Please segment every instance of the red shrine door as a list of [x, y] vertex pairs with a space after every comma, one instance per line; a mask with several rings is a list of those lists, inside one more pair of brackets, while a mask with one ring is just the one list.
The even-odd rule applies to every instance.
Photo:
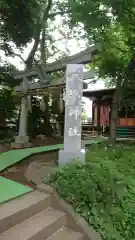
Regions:
[[100, 112], [100, 121], [101, 125], [103, 125], [108, 126], [109, 124], [109, 115], [110, 107], [107, 105], [103, 105], [102, 107], [101, 105]]
[[[108, 105], [101, 105], [100, 110], [100, 122], [101, 126], [106, 125], [104, 126], [109, 126], [109, 117], [110, 113], [109, 115], [110, 110], [110, 106]], [[97, 124], [97, 106], [94, 106], [94, 122], [96, 126]]]

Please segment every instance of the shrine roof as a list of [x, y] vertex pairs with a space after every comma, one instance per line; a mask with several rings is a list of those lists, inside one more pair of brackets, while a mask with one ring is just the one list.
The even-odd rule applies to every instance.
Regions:
[[88, 89], [83, 91], [83, 96], [86, 97], [90, 98], [95, 97], [99, 98], [100, 97], [107, 95], [112, 95], [114, 92], [116, 88], [103, 88], [105, 89], [92, 90], [88, 90]]

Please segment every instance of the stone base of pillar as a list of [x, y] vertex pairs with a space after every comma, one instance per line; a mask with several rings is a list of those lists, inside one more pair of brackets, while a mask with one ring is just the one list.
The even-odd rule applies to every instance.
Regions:
[[29, 143], [29, 136], [16, 136], [15, 139], [15, 143], [24, 144]]
[[12, 142], [11, 145], [12, 148], [18, 148], [27, 147], [31, 147], [32, 145], [29, 141], [29, 136], [16, 136], [15, 138], [15, 142]]
[[73, 162], [74, 159], [78, 160], [83, 163], [85, 163], [85, 149], [81, 149], [80, 151], [75, 151], [77, 152], [70, 151], [60, 150], [59, 153], [59, 161], [58, 159], [59, 165], [63, 165]]

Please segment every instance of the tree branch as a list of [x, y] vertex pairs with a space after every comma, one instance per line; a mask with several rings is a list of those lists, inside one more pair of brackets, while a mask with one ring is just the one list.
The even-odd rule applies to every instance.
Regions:
[[59, 15], [62, 16], [66, 14], [71, 13], [71, 11], [67, 11], [63, 12], [59, 11], [58, 12], [52, 13], [48, 15], [48, 18], [53, 18]]
[[25, 63], [26, 63], [27, 68], [32, 68], [32, 66], [33, 60], [39, 44], [40, 40], [40, 36], [41, 28], [39, 24], [37, 24], [37, 30], [36, 34], [34, 38], [34, 44], [31, 50]]
[[48, 0], [48, 4], [46, 10], [44, 14], [44, 20], [47, 20], [48, 16], [49, 18], [49, 13], [51, 9], [52, 4], [52, 0]]
[[67, 40], [72, 40], [73, 38], [74, 37], [70, 37], [66, 38], [64, 37], [56, 40], [52, 40], [52, 43], [50, 40], [50, 44], [46, 47], [49, 47], [53, 44], [57, 42], [62, 41], [66, 39]]
[[41, 58], [41, 62], [42, 64], [46, 64], [46, 52], [45, 39], [45, 25], [42, 31], [42, 36], [40, 42], [40, 46]]
[[14, 56], [18, 57], [22, 60], [25, 65], [26, 63], [25, 61], [20, 54], [14, 53]]

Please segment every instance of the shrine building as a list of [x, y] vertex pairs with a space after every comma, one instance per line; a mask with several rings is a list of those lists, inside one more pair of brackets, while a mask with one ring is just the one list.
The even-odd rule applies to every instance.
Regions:
[[[107, 88], [109, 89], [91, 90], [87, 90], [89, 89], [84, 90], [83, 95], [83, 96], [88, 98], [93, 101], [92, 102], [92, 122], [96, 130], [101, 132], [103, 127], [106, 127], [106, 133], [108, 136], [109, 131], [111, 116], [111, 107], [112, 103], [113, 95], [115, 91], [115, 88]], [[131, 107], [132, 106], [125, 104], [127, 105], [122, 104], [119, 110], [117, 124], [117, 135], [121, 137], [135, 137], [135, 109]]]

